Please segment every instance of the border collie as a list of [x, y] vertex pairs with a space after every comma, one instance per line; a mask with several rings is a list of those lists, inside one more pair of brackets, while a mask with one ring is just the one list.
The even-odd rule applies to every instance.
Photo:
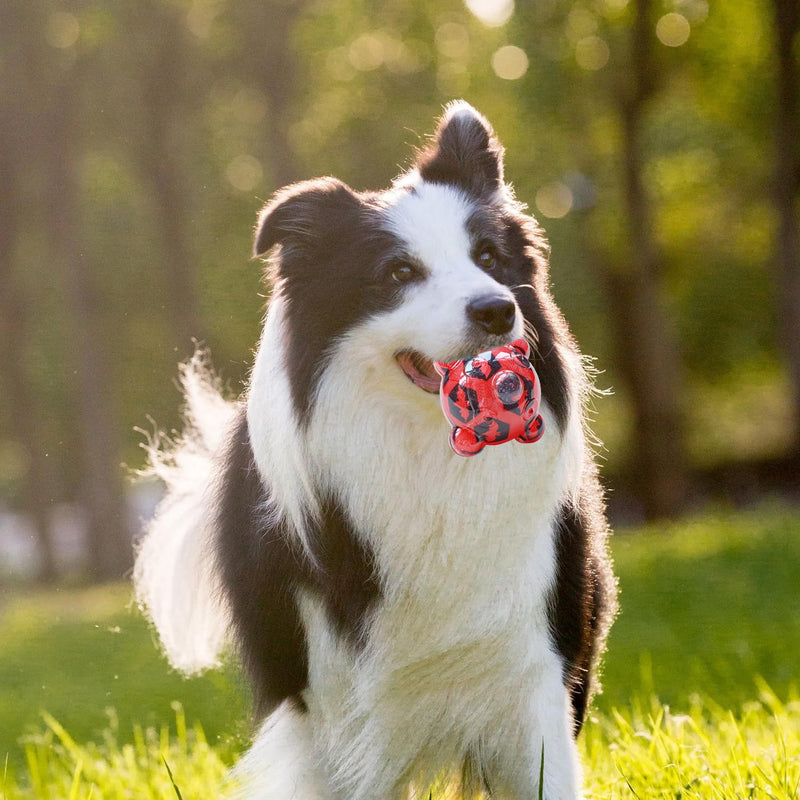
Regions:
[[[188, 674], [215, 665], [225, 649], [235, 649], [251, 680], [259, 732], [235, 771], [241, 797], [251, 800], [387, 800], [423, 796], [443, 774], [453, 775], [462, 794], [520, 799], [573, 800], [581, 794], [581, 772], [574, 745], [596, 683], [596, 667], [615, 608], [615, 584], [607, 551], [604, 503], [585, 427], [584, 404], [589, 387], [581, 356], [549, 291], [547, 247], [541, 230], [503, 179], [503, 149], [488, 122], [467, 103], [449, 104], [431, 141], [387, 191], [359, 193], [332, 177], [300, 183], [279, 191], [260, 213], [255, 235], [255, 255], [269, 257], [270, 300], [248, 390], [241, 401], [226, 401], [200, 355], [183, 369], [188, 424], [180, 440], [152, 453], [153, 468], [168, 488], [137, 554], [136, 596], [153, 621], [171, 663]], [[536, 444], [510, 442], [465, 459], [451, 452], [432, 360], [451, 361], [519, 338], [527, 337], [541, 385], [545, 436]]]

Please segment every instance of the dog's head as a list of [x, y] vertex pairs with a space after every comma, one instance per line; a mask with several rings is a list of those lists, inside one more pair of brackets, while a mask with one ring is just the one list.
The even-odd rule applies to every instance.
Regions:
[[319, 380], [343, 342], [355, 343], [360, 362], [369, 364], [377, 379], [413, 388], [421, 402], [433, 402], [424, 395], [438, 391], [439, 379], [431, 362], [452, 360], [526, 336], [532, 345], [534, 364], [541, 375], [545, 396], [555, 411], [566, 404], [563, 370], [552, 343], [558, 335], [569, 336], [548, 294], [544, 240], [537, 223], [523, 212], [503, 178], [503, 149], [488, 122], [467, 103], [457, 102], [448, 106], [430, 145], [418, 154], [415, 164], [385, 192], [357, 193], [337, 179], [327, 178], [300, 183], [278, 192], [261, 212], [255, 235], [256, 255], [272, 253], [273, 303], [280, 303], [292, 400], [301, 417], [308, 412]]

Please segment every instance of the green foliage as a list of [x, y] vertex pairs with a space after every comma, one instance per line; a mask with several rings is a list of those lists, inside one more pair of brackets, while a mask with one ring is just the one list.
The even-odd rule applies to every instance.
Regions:
[[[609, 316], [596, 254], [622, 269], [629, 258], [621, 167], [620, 105], [628, 91], [633, 4], [624, 0], [518, 2], [512, 16], [500, 24], [484, 25], [461, 0], [354, 0], [248, 3], [240, 0], [206, 3], [177, 0], [59, 2], [10, 0], [0, 21], [0, 96], [13, 124], [1, 130], [3, 148], [23, 176], [0, 224], [17, 229], [8, 269], [23, 289], [29, 318], [23, 360], [36, 401], [41, 438], [56, 475], [55, 500], [77, 496], [76, 390], [72, 311], [64, 303], [64, 278], [49, 235], [59, 196], [48, 189], [46, 115], [52, 97], [67, 94], [76, 113], [70, 168], [78, 187], [77, 239], [90, 265], [94, 304], [111, 373], [108, 399], [125, 439], [122, 460], [136, 468], [142, 461], [134, 428], [151, 415], [167, 430], [177, 423], [176, 364], [190, 352], [192, 335], [209, 344], [223, 376], [240, 389], [263, 310], [260, 266], [250, 260], [251, 229], [258, 208], [284, 180], [333, 173], [359, 188], [385, 185], [422, 141], [444, 102], [463, 95], [490, 116], [508, 150], [507, 172], [519, 196], [543, 222], [551, 241], [554, 290], [585, 351], [596, 355], [606, 384], [625, 391], [609, 335]], [[707, 384], [770, 374], [769, 393], [788, 398], [775, 339], [775, 292], [769, 267], [774, 230], [769, 198], [774, 91], [769, 3], [684, 1], [654, 4], [650, 35], [659, 89], [647, 111], [643, 159], [645, 182], [654, 202], [656, 237], [665, 257], [664, 298], [678, 331], [682, 357], [691, 381], [686, 405], [690, 435], [698, 436], [709, 414]], [[16, 400], [0, 385], [0, 497], [19, 499], [30, 459], [3, 415]], [[690, 34], [680, 46], [664, 46], [653, 37], [660, 17], [678, 12]], [[175, 293], [173, 271], [178, 243], [191, 270], [194, 298]], [[608, 456], [613, 467], [625, 460], [627, 420], [601, 419], [599, 424], [620, 434]], [[721, 438], [732, 439], [751, 405], [734, 393], [735, 412], [720, 419]], [[510, 45], [522, 60], [521, 70], [503, 70], [497, 54]], [[781, 415], [780, 431], [767, 444], [772, 452], [786, 448], [789, 420]], [[600, 408], [601, 417], [630, 414], [626, 399]], [[560, 211], [547, 201], [554, 191], [570, 191], [573, 200]], [[188, 332], [175, 321], [185, 311], [195, 319]]]

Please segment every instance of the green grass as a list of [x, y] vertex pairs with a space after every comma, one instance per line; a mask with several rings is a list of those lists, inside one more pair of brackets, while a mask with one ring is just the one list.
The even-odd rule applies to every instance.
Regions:
[[767, 687], [763, 687], [760, 699], [735, 710], [728, 710], [713, 703], [696, 700], [688, 712], [676, 713], [654, 699], [650, 713], [645, 716], [616, 710], [608, 715], [602, 715], [587, 727], [582, 745], [585, 756], [588, 797], [608, 800], [641, 798], [651, 800], [796, 800], [800, 795], [800, 702], [782, 703]]
[[[676, 714], [654, 701], [649, 716], [630, 715], [619, 711], [593, 719], [580, 742], [586, 767], [586, 796], [606, 800], [648, 798], [655, 800], [741, 800], [746, 797], [762, 800], [796, 800], [800, 791], [800, 701], [784, 705], [765, 687], [760, 701], [751, 702], [738, 714], [713, 705], [696, 704], [686, 713]], [[53, 718], [45, 717], [45, 729], [26, 745], [27, 767], [20, 782], [9, 772], [0, 782], [0, 796], [5, 800], [127, 800], [132, 797], [167, 800], [216, 797], [216, 787], [223, 785], [229, 757], [208, 744], [199, 726], [187, 730], [181, 708], [177, 710], [177, 731], [134, 728], [132, 742], [122, 744], [113, 727], [107, 730], [99, 743], [78, 744]], [[454, 795], [444, 791], [433, 796], [440, 800]]]
[[[604, 675], [604, 688], [581, 738], [588, 796], [595, 798], [784, 799], [800, 797], [800, 702], [796, 693], [800, 629], [800, 512], [766, 505], [756, 511], [707, 514], [683, 522], [616, 535], [614, 546], [623, 609], [612, 633]], [[0, 800], [79, 800], [85, 798], [210, 798], [246, 738], [246, 695], [233, 670], [187, 681], [175, 675], [158, 654], [145, 624], [129, 606], [129, 588], [120, 586], [7, 595], [0, 602]]]
[[756, 511], [710, 513], [688, 520], [615, 534], [613, 550], [619, 579], [621, 612], [612, 629], [604, 674], [604, 691], [598, 706], [605, 711], [630, 705], [632, 696], [655, 694], [664, 704], [687, 708], [697, 693], [713, 698], [719, 705], [735, 708], [758, 695], [757, 679], [764, 679], [780, 697], [787, 697], [791, 688], [798, 686], [798, 657], [800, 653], [800, 511], [764, 505]]
[[209, 745], [199, 725], [187, 730], [182, 708], [176, 707], [175, 730], [133, 727], [132, 741], [122, 744], [114, 723], [105, 731], [99, 743], [80, 744], [52, 717], [44, 715], [45, 730], [27, 741], [25, 777], [18, 782], [8, 773], [4, 784], [0, 782], [0, 796], [6, 800], [83, 800], [105, 798], [168, 798], [180, 800], [214, 796], [213, 788], [223, 785], [230, 757]]
[[188, 681], [172, 670], [159, 653], [155, 640], [144, 620], [131, 605], [131, 588], [126, 584], [82, 589], [65, 589], [0, 596], [0, 767], [6, 752], [12, 765], [19, 766], [25, 758], [19, 737], [42, 728], [42, 711], [52, 714], [78, 742], [101, 738], [110, 721], [108, 709], [112, 709], [124, 739], [131, 739], [134, 724], [159, 727], [174, 724], [173, 702], [179, 699], [189, 720], [200, 720], [210, 743], [225, 745], [238, 742], [247, 737], [247, 694], [235, 669], [211, 673]]

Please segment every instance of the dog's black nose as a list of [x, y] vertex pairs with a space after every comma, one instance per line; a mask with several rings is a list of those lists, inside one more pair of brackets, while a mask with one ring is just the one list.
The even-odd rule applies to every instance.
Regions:
[[467, 314], [470, 320], [488, 333], [501, 335], [510, 332], [514, 325], [516, 310], [515, 303], [507, 297], [500, 295], [488, 295], [474, 299], [467, 306]]

